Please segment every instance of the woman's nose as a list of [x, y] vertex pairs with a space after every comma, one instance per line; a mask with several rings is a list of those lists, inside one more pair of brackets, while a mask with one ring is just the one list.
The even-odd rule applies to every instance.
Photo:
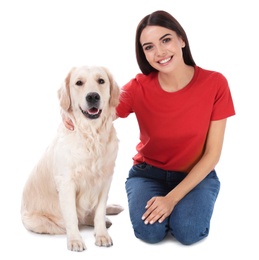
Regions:
[[157, 55], [160, 56], [164, 56], [166, 53], [166, 49], [162, 46], [158, 46], [157, 49]]

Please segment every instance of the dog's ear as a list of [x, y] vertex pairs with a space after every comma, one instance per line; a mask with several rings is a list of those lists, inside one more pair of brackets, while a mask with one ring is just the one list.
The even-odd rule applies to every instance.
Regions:
[[73, 70], [73, 68], [68, 74], [65, 80], [62, 84], [62, 85], [58, 91], [58, 96], [60, 103], [61, 108], [65, 111], [69, 111], [71, 107], [70, 89], [69, 87], [71, 74]]
[[104, 69], [106, 72], [108, 76], [110, 83], [110, 96], [109, 105], [112, 107], [116, 107], [119, 103], [119, 99], [120, 89], [116, 81], [115, 81], [113, 76], [107, 68], [104, 68]]

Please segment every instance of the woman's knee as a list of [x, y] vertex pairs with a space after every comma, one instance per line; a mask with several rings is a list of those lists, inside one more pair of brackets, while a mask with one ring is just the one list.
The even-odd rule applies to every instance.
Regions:
[[188, 226], [189, 225], [181, 226], [180, 225], [176, 228], [172, 229], [171, 233], [175, 238], [178, 241], [182, 244], [185, 245], [191, 245], [203, 239], [208, 236], [209, 232], [209, 228], [208, 227], [200, 228], [202, 227], [192, 226], [194, 225]]
[[159, 223], [149, 224], [145, 225], [144, 222], [138, 224], [133, 227], [135, 236], [139, 239], [147, 243], [154, 244], [162, 241], [165, 237], [167, 233], [167, 231], [164, 225], [163, 225]]

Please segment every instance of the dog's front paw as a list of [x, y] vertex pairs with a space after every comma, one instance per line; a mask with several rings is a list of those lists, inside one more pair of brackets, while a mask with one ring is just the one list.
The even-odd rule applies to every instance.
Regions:
[[72, 251], [80, 252], [84, 250], [86, 250], [86, 246], [84, 242], [82, 241], [84, 240], [69, 240], [67, 244], [68, 249]]
[[98, 246], [100, 246], [109, 247], [113, 245], [113, 243], [111, 237], [107, 235], [108, 236], [104, 236], [104, 235], [102, 236], [96, 236], [96, 240], [95, 244]]

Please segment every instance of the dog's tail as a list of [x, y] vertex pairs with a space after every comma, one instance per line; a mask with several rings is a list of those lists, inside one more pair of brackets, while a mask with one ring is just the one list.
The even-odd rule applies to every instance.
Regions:
[[107, 204], [106, 211], [106, 215], [116, 215], [123, 211], [125, 209], [121, 206], [116, 204], [109, 204], [108, 206]]

